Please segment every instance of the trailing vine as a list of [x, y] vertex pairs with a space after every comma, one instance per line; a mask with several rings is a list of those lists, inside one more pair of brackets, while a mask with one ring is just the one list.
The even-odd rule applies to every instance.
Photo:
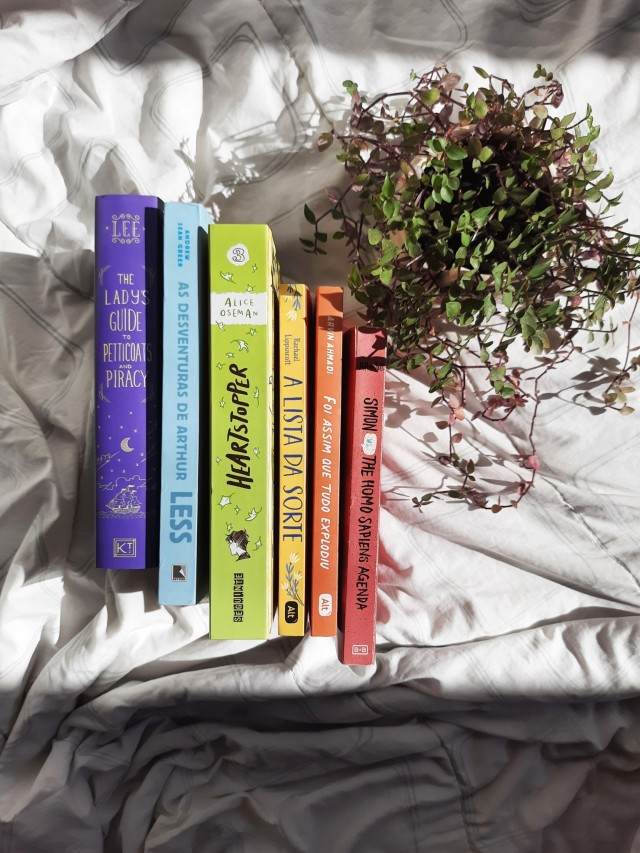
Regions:
[[[389, 366], [425, 374], [434, 404], [444, 412], [437, 426], [448, 432], [448, 451], [437, 458], [456, 480], [412, 500], [418, 508], [444, 496], [497, 512], [505, 505], [478, 476], [477, 459], [459, 453], [462, 424], [480, 418], [506, 429], [515, 412], [526, 407], [530, 415], [527, 443], [514, 457], [519, 469], [507, 505], [515, 506], [530, 489], [540, 466], [534, 435], [541, 385], [547, 373], [580, 349], [582, 331], [606, 345], [615, 328], [606, 315], [614, 307], [638, 295], [637, 271], [640, 260], [640, 238], [611, 217], [621, 197], [608, 194], [614, 178], [598, 169], [594, 143], [600, 133], [588, 105], [583, 117], [554, 115], [564, 99], [561, 84], [539, 64], [531, 88], [519, 94], [508, 80], [476, 67], [481, 83], [475, 90], [442, 64], [421, 75], [412, 74], [407, 90], [381, 94], [370, 100], [352, 80], [344, 83], [352, 102], [347, 130], [322, 133], [317, 144], [322, 151], [337, 142], [347, 178], [346, 187], [327, 190], [329, 205], [319, 214], [305, 204], [304, 214], [314, 233], [301, 241], [307, 252], [326, 253], [329, 236], [346, 244], [352, 265], [347, 284], [369, 322], [386, 328], [390, 341]], [[605, 388], [604, 404], [628, 414], [634, 411], [627, 398], [635, 390], [630, 376], [637, 367], [628, 339], [626, 362]]]

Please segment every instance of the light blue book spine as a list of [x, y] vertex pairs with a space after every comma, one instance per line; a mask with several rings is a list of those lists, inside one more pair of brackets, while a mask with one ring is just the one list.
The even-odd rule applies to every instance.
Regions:
[[201, 205], [189, 203], [167, 203], [165, 207], [164, 234], [164, 264], [162, 408], [162, 437], [160, 515], [159, 602], [165, 605], [187, 605], [196, 603], [198, 592], [197, 574], [198, 556], [202, 551], [206, 513], [198, 512], [203, 500], [203, 455], [207, 448], [207, 435], [203, 423], [206, 407], [201, 399], [202, 389], [207, 387], [205, 329], [202, 298], [206, 298], [208, 266], [207, 257], [208, 227], [213, 220]]

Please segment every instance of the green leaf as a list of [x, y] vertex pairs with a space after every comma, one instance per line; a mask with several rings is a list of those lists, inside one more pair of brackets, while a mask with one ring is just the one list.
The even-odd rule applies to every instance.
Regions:
[[429, 89], [425, 91], [420, 91], [420, 99], [424, 105], [429, 107], [434, 105], [438, 101], [440, 97], [440, 93], [439, 89], [434, 87]]
[[549, 269], [553, 263], [553, 259], [549, 259], [535, 265], [529, 270], [528, 275], [529, 279], [536, 279], [542, 277]]
[[357, 92], [358, 88], [357, 84], [350, 80], [345, 80], [342, 85], [346, 90], [352, 98]]
[[560, 307], [560, 304], [558, 300], [555, 301], [539, 309], [538, 315], [544, 322], [554, 319]]
[[484, 300], [483, 305], [483, 313], [487, 321], [495, 314], [496, 310], [496, 306], [490, 294], [487, 294]]
[[353, 266], [348, 276], [348, 283], [351, 290], [358, 290], [362, 282], [361, 276], [357, 267]]
[[383, 238], [383, 233], [379, 229], [375, 228], [370, 228], [368, 231], [368, 240], [370, 244], [374, 246], [380, 244]]
[[462, 306], [460, 302], [456, 301], [450, 301], [445, 304], [447, 319], [452, 323], [460, 314]]
[[382, 270], [379, 276], [381, 282], [387, 286], [390, 284], [393, 277], [393, 267], [386, 267], [382, 269]]
[[476, 98], [473, 108], [474, 113], [478, 118], [482, 118], [486, 116], [488, 112], [488, 108], [486, 102], [481, 98]]
[[520, 319], [520, 324], [523, 336], [526, 342], [530, 342], [536, 331], [538, 326], [538, 319], [532, 307], [528, 306], [524, 314]]
[[409, 235], [405, 237], [404, 244], [407, 251], [411, 258], [415, 258], [419, 257], [422, 253], [421, 245]]
[[447, 186], [443, 186], [440, 192], [442, 198], [445, 202], [450, 203], [453, 201], [454, 195], [450, 188]]
[[603, 190], [607, 188], [612, 184], [614, 177], [612, 173], [613, 172], [609, 172], [606, 177], [601, 180], [597, 185], [598, 189]]
[[313, 211], [309, 208], [307, 204], [304, 204], [304, 215], [306, 220], [311, 224], [315, 224], [316, 220], [316, 217]]
[[494, 155], [494, 151], [491, 147], [487, 146], [483, 146], [477, 156], [479, 160], [483, 163], [488, 162]]
[[531, 345], [537, 354], [541, 354], [543, 350], [549, 348], [549, 342], [548, 338], [546, 334], [543, 330], [537, 330], [533, 336], [531, 341]]
[[476, 225], [483, 225], [487, 220], [489, 216], [493, 209], [493, 206], [486, 206], [478, 209], [472, 212], [472, 217]]
[[460, 160], [465, 159], [468, 155], [466, 150], [462, 147], [452, 142], [446, 149], [446, 155], [448, 159], [455, 160]]
[[482, 68], [478, 66], [473, 66], [473, 67], [475, 71], [480, 77], [484, 79], [488, 79], [490, 75]]
[[508, 262], [504, 261], [495, 265], [492, 270], [492, 275], [494, 280], [494, 284], [496, 289], [500, 289], [502, 285], [502, 281], [504, 273], [507, 267], [507, 263]]
[[425, 355], [421, 353], [417, 353], [410, 357], [407, 362], [407, 366], [408, 370], [412, 370], [420, 366], [425, 360]]
[[395, 187], [390, 175], [386, 174], [381, 191], [382, 196], [387, 199], [391, 199], [393, 196], [395, 191]]
[[578, 218], [579, 214], [576, 210], [569, 208], [560, 215], [556, 221], [556, 225], [566, 225], [575, 222]]
[[449, 374], [453, 368], [453, 362], [449, 361], [444, 365], [437, 371], [437, 375], [440, 380], [446, 379]]
[[381, 248], [382, 254], [378, 262], [383, 266], [394, 260], [397, 255], [398, 251], [397, 247], [388, 239], [383, 239]]

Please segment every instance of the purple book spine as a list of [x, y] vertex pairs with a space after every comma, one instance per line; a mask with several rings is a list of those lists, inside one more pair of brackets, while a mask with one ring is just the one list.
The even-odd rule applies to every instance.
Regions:
[[156, 197], [129, 195], [105, 195], [96, 197], [95, 285], [96, 509], [96, 566], [105, 569], [140, 569], [158, 566], [159, 477], [160, 331], [162, 202]]

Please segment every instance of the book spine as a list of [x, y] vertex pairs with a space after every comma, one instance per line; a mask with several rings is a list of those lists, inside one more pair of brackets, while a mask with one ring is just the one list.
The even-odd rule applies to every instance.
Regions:
[[96, 197], [95, 366], [96, 454], [96, 565], [105, 569], [139, 569], [158, 566], [159, 432], [159, 395], [160, 369], [159, 336], [162, 260], [162, 202], [156, 197], [129, 195], [107, 195]]
[[345, 380], [346, 388], [345, 411], [345, 458], [343, 559], [342, 570], [342, 631], [339, 644], [339, 658], [345, 664], [371, 664], [375, 659], [376, 627], [378, 540], [384, 394], [386, 359], [386, 336], [382, 330], [361, 327], [345, 332]]
[[219, 639], [264, 639], [270, 634], [273, 618], [274, 424], [273, 374], [275, 301], [278, 284], [277, 262], [271, 233], [265, 225], [214, 225], [210, 229], [210, 272], [211, 322], [210, 345], [211, 407], [211, 540], [210, 551], [210, 636]]
[[313, 478], [310, 566], [310, 633], [315, 636], [337, 636], [340, 505], [340, 458], [342, 395], [343, 299], [342, 287], [319, 286], [316, 290], [315, 317]]
[[197, 568], [203, 528], [199, 507], [201, 501], [200, 484], [205, 436], [203, 431], [200, 404], [201, 379], [207, 354], [203, 349], [206, 338], [202, 323], [203, 299], [208, 278], [208, 261], [206, 249], [211, 218], [199, 204], [167, 203], [164, 215], [164, 256], [162, 430], [160, 518], [159, 603], [166, 605], [193, 605], [197, 598]]
[[278, 629], [280, 635], [303, 636], [306, 625], [307, 517], [308, 454], [307, 429], [309, 416], [308, 405], [308, 342], [309, 292], [307, 286], [298, 284], [283, 285], [279, 289], [278, 312], [279, 365], [278, 376], [278, 517]]

